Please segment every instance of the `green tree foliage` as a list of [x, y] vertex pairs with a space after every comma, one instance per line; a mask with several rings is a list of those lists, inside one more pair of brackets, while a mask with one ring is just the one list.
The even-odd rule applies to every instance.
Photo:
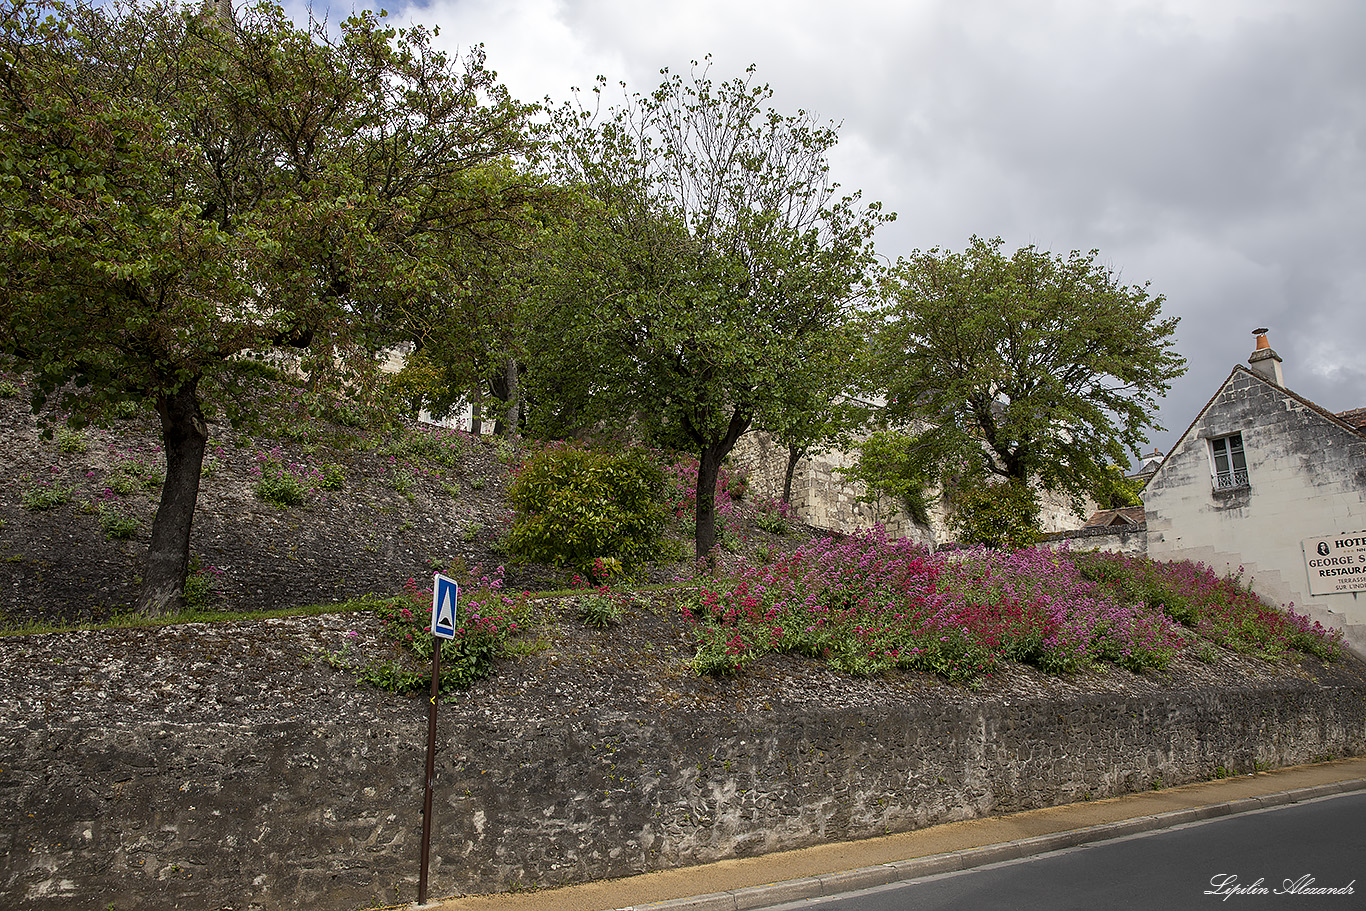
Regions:
[[965, 252], [919, 251], [898, 262], [887, 277], [884, 301], [875, 319], [874, 377], [888, 393], [887, 420], [924, 429], [914, 436], [913, 456], [943, 486], [974, 488], [994, 481], [1070, 494], [1075, 504], [1107, 487], [1106, 465], [1124, 462], [1144, 444], [1158, 400], [1186, 367], [1171, 346], [1177, 319], [1161, 317], [1162, 296], [1151, 296], [1146, 286], [1125, 286], [1097, 258], [1097, 252], [1054, 255], [1027, 246], [1007, 257], [1001, 240], [973, 238]]
[[873, 504], [884, 497], [893, 498], [919, 525], [928, 526], [931, 520], [929, 510], [934, 501], [932, 490], [936, 482], [934, 466], [926, 464], [916, 451], [914, 435], [900, 430], [882, 429], [871, 433], [858, 443], [858, 458], [854, 466], [841, 472], [846, 478], [863, 482], [866, 492], [859, 500]]
[[838, 135], [803, 112], [785, 116], [765, 106], [773, 93], [747, 76], [716, 84], [695, 65], [690, 79], [672, 74], [650, 95], [631, 94], [604, 112], [570, 104], [554, 113], [559, 180], [583, 192], [583, 208], [575, 231], [564, 235], [556, 280], [547, 297], [536, 382], [576, 406], [575, 421], [636, 418], [662, 440], [686, 447], [700, 458], [695, 536], [698, 558], [707, 557], [716, 541], [715, 489], [721, 462], [766, 405], [783, 399], [790, 382], [828, 346], [871, 258], [871, 231], [884, 219], [877, 205], [861, 206], [856, 195], [842, 196], [828, 174], [827, 155]]
[[573, 566], [593, 574], [595, 559], [617, 560], [627, 573], [651, 557], [667, 520], [663, 499], [665, 480], [663, 470], [648, 453], [635, 447], [611, 452], [565, 445], [553, 445], [532, 455], [519, 471], [507, 494], [517, 512], [507, 544], [513, 553], [542, 562]]
[[1143, 506], [1141, 493], [1145, 482], [1126, 477], [1122, 469], [1115, 465], [1106, 465], [1104, 480], [1093, 494], [1093, 498], [1102, 509], [1117, 509]]
[[0, 349], [26, 363], [35, 373], [35, 409], [51, 398], [77, 421], [99, 417], [130, 402], [152, 406], [160, 418], [168, 466], [137, 607], [158, 614], [181, 601], [188, 564], [189, 536], [208, 430], [203, 401], [232, 405], [251, 358], [279, 346], [305, 347], [314, 373], [330, 373], [346, 351], [365, 353], [388, 338], [380, 328], [402, 299], [439, 293], [451, 280], [448, 260], [436, 254], [474, 231], [502, 205], [478, 170], [520, 148], [525, 110], [511, 101], [476, 53], [458, 62], [433, 49], [426, 30], [389, 28], [372, 12], [346, 20], [333, 39], [320, 24], [299, 29], [268, 1], [231, 16], [224, 5], [198, 12], [167, 5], [0, 2]]
[[468, 401], [514, 435], [520, 420], [508, 420], [523, 405], [519, 380], [525, 364], [530, 301], [552, 249], [546, 238], [560, 220], [564, 193], [509, 159], [477, 169], [481, 200], [495, 213], [468, 233], [430, 252], [445, 277], [431, 285], [428, 293], [410, 296], [401, 302], [396, 320], [415, 347], [400, 378], [414, 412], [422, 408], [443, 418]]
[[1040, 538], [1039, 524], [1040, 508], [1035, 492], [1029, 484], [1012, 479], [1004, 481], [984, 481], [980, 479], [969, 479], [964, 485], [953, 490], [950, 497], [952, 510], [951, 527], [960, 542], [967, 544], [978, 544], [1001, 549], [1019, 549], [1035, 544]]

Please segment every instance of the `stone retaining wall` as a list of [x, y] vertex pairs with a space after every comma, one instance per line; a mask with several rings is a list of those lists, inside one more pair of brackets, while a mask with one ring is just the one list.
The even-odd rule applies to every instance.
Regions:
[[[650, 648], [626, 627], [604, 632], [566, 630], [549, 650], [501, 665], [498, 674], [442, 702], [429, 894], [433, 896], [557, 885], [918, 828], [942, 822], [1102, 797], [1211, 777], [1366, 753], [1366, 667], [1354, 660], [1294, 672], [1225, 654], [1212, 665], [1190, 661], [1164, 675], [1105, 674], [1065, 680], [1013, 665], [978, 692], [911, 674], [862, 681], [789, 659], [776, 659], [739, 678], [690, 677], [658, 636]], [[321, 657], [377, 638], [372, 615], [336, 616], [0, 639], [0, 815], [0, 905], [13, 911], [188, 909], [344, 911], [416, 898], [427, 702], [364, 687]], [[628, 641], [632, 662], [606, 651], [611, 642]]]
[[1119, 526], [1090, 527], [1045, 535], [1040, 542], [1041, 546], [1057, 549], [1064, 547], [1073, 551], [1097, 551], [1138, 556], [1146, 556], [1147, 542], [1146, 523], [1138, 523], [1133, 525]]

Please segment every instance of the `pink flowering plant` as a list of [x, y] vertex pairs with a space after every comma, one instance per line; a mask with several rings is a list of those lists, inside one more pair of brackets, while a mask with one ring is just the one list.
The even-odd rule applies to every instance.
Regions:
[[[440, 639], [441, 654], [440, 691], [465, 688], [490, 674], [496, 659], [504, 654], [506, 642], [526, 626], [529, 613], [529, 595], [524, 592], [514, 596], [503, 592], [503, 569], [500, 565], [493, 573], [484, 574], [479, 567], [462, 574], [455, 639]], [[430, 632], [432, 587], [423, 587], [410, 577], [405, 584], [405, 593], [380, 603], [377, 610], [384, 633], [410, 653], [412, 661], [374, 663], [361, 669], [361, 678], [398, 692], [418, 692], [430, 686], [430, 663], [437, 640]]]
[[1082, 575], [1107, 583], [1120, 598], [1163, 612], [1210, 642], [1237, 652], [1275, 656], [1294, 649], [1332, 661], [1343, 653], [1342, 631], [1330, 630], [1290, 609], [1278, 609], [1265, 603], [1240, 582], [1244, 568], [1223, 577], [1204, 564], [1189, 562], [1164, 563], [1125, 555], [1096, 553], [1075, 556]]
[[980, 549], [933, 555], [905, 541], [890, 540], [879, 530], [861, 537], [817, 540], [761, 567], [749, 567], [727, 582], [703, 580], [683, 610], [694, 623], [699, 647], [692, 665], [698, 673], [736, 673], [765, 653], [805, 654], [851, 674], [868, 675], [899, 669], [930, 672], [960, 683], [990, 674], [1011, 659], [1055, 674], [1072, 673], [1110, 662], [1135, 671], [1162, 667], [1205, 635], [1221, 646], [1254, 640], [1262, 653], [1295, 648], [1330, 658], [1341, 651], [1340, 639], [1302, 617], [1266, 607], [1235, 584], [1186, 563], [1170, 568], [1172, 586], [1197, 581], [1193, 624], [1180, 623], [1162, 604], [1131, 596], [1084, 570], [1091, 559], [1040, 548], [1005, 552]]
[[757, 526], [764, 531], [780, 536], [786, 535], [789, 529], [789, 523], [795, 520], [796, 516], [795, 512], [789, 504], [780, 499], [771, 498], [761, 501], [758, 505], [758, 514], [755, 520]]

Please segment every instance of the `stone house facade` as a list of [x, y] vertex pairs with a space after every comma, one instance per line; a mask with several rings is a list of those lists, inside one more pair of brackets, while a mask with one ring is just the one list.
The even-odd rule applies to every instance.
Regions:
[[1248, 367], [1237, 365], [1158, 467], [1144, 491], [1148, 556], [1158, 560], [1199, 560], [1217, 571], [1240, 572], [1253, 590], [1274, 603], [1286, 605], [1342, 632], [1355, 649], [1366, 654], [1366, 437], [1358, 411], [1333, 414], [1285, 388], [1280, 360], [1262, 334]]

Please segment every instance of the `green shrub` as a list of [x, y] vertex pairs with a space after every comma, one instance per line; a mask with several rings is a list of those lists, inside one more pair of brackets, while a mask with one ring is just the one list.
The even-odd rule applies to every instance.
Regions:
[[10, 380], [0, 381], [0, 398], [6, 399], [18, 397], [18, 387]]
[[532, 455], [516, 475], [507, 492], [517, 514], [507, 543], [513, 553], [530, 559], [557, 565], [567, 564], [591, 572], [595, 557], [615, 557], [627, 572], [650, 557], [665, 526], [664, 474], [660, 465], [641, 449], [602, 451], [556, 444]]
[[56, 434], [57, 447], [61, 452], [71, 454], [79, 454], [87, 451], [88, 446], [80, 431], [64, 426], [59, 429]]

